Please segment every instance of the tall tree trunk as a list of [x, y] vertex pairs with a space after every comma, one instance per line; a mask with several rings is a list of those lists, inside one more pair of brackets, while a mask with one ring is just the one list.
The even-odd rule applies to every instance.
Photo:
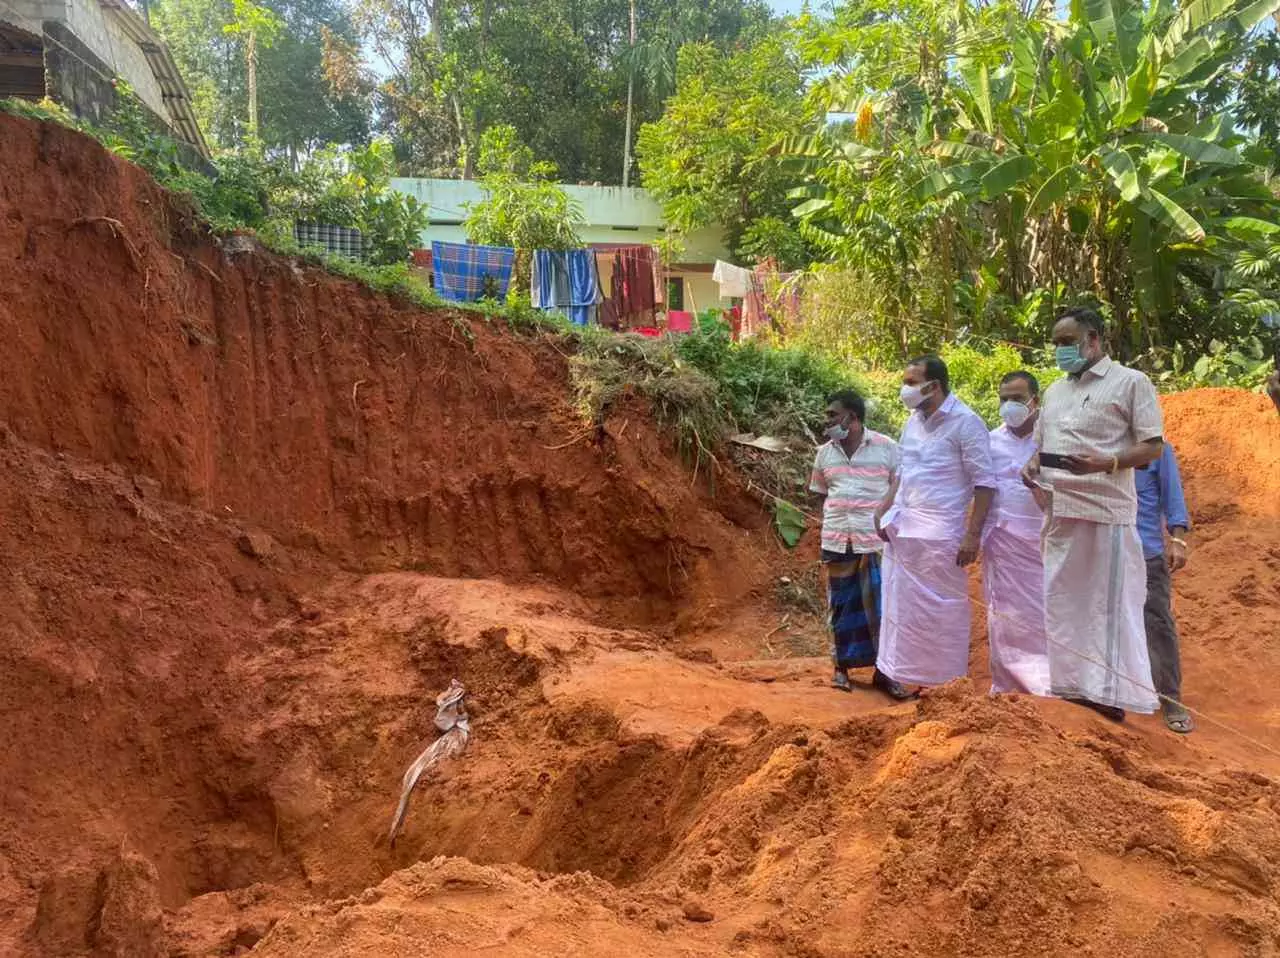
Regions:
[[246, 51], [247, 63], [248, 107], [249, 108], [248, 129], [250, 141], [257, 141], [259, 134], [259, 121], [257, 87], [257, 64], [256, 33], [250, 29], [247, 36]]
[[622, 177], [622, 184], [624, 188], [629, 186], [631, 165], [631, 145], [633, 117], [635, 66], [634, 58], [636, 38], [636, 15], [635, 0], [630, 0], [629, 8], [630, 14], [630, 56], [624, 138], [624, 151]]
[[941, 244], [940, 256], [943, 285], [943, 321], [946, 335], [949, 341], [953, 335], [955, 316], [955, 293], [953, 277], [954, 256], [952, 246], [951, 214], [944, 214], [941, 220]]
[[453, 110], [458, 133], [459, 147], [464, 159], [462, 173], [462, 179], [467, 180], [475, 179], [476, 158], [470, 144], [468, 135], [460, 102], [456, 94], [450, 93], [449, 98]]

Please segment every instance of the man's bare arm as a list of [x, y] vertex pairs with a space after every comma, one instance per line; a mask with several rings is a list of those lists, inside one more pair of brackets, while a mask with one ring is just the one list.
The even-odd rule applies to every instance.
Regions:
[[982, 533], [994, 495], [994, 488], [978, 486], [974, 491], [974, 497], [969, 517], [967, 530], [956, 559], [957, 565], [964, 567], [976, 560], [979, 551]]
[[900, 479], [900, 475], [896, 470], [891, 476], [888, 490], [881, 504], [874, 513], [874, 523], [877, 534], [884, 540], [888, 542], [888, 537], [881, 529], [881, 521], [884, 515], [892, 505], [898, 491]]

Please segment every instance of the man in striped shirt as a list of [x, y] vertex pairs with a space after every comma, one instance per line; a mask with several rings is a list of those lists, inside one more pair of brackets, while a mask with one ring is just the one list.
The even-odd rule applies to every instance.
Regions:
[[[847, 669], [875, 666], [878, 649], [881, 604], [880, 561], [883, 543], [875, 528], [875, 513], [885, 497], [899, 465], [898, 446], [892, 439], [865, 427], [865, 402], [857, 393], [847, 389], [830, 396], [826, 414], [826, 435], [829, 441], [818, 449], [810, 482], [810, 490], [823, 497], [822, 560], [827, 572], [830, 620], [833, 637], [834, 687], [846, 691], [853, 689]], [[873, 672], [873, 685], [896, 699], [909, 697], [906, 689], [877, 671]]]

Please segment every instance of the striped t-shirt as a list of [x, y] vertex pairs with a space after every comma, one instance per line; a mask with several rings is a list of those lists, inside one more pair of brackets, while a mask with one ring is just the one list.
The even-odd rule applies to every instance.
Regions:
[[862, 443], [850, 458], [837, 442], [828, 442], [818, 449], [810, 482], [811, 491], [825, 496], [821, 548], [843, 554], [849, 551], [856, 553], [881, 552], [883, 543], [874, 528], [874, 513], [886, 496], [892, 476], [899, 468], [899, 446], [892, 438], [865, 428]]

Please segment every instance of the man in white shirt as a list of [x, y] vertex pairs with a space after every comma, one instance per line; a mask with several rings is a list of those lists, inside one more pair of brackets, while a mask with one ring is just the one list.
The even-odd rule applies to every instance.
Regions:
[[938, 356], [924, 356], [907, 364], [899, 397], [913, 411], [901, 438], [901, 467], [878, 518], [877, 527], [885, 541], [883, 619], [877, 668], [890, 679], [909, 685], [938, 685], [967, 673], [970, 638], [970, 608], [966, 567], [976, 559], [995, 484], [988, 431], [982, 419], [950, 392], [948, 368]]
[[1087, 706], [1116, 721], [1123, 721], [1127, 709], [1151, 714], [1160, 706], [1154, 691], [1145, 631], [1146, 567], [1137, 528], [1137, 501], [1133, 469], [1153, 462], [1162, 451], [1163, 420], [1155, 388], [1145, 374], [1113, 362], [1106, 354], [1103, 319], [1090, 308], [1074, 308], [1063, 312], [1052, 330], [1058, 366], [1069, 374], [1047, 388], [1036, 427], [1037, 453], [1024, 468], [1024, 482], [1050, 486], [1051, 503], [1042, 543], [1045, 571], [1045, 607], [1052, 694]]
[[[899, 465], [898, 446], [892, 439], [865, 427], [865, 402], [856, 392], [846, 389], [829, 397], [826, 413], [826, 435], [829, 441], [817, 450], [809, 489], [823, 498], [822, 560], [826, 570], [833, 645], [834, 686], [844, 691], [853, 690], [847, 669], [875, 666], [877, 656], [881, 608], [881, 554], [883, 543], [876, 531], [874, 515], [884, 499]], [[907, 690], [875, 671], [872, 684], [897, 699], [910, 697]]]
[[983, 585], [987, 606], [989, 657], [993, 693], [1016, 692], [1049, 695], [1049, 663], [1044, 623], [1044, 575], [1040, 541], [1045, 516], [1033, 492], [1021, 480], [1022, 469], [1036, 452], [1034, 430], [1039, 411], [1039, 383], [1030, 372], [1018, 371], [1005, 375], [999, 387], [1001, 425], [989, 434], [996, 489], [983, 539]]

